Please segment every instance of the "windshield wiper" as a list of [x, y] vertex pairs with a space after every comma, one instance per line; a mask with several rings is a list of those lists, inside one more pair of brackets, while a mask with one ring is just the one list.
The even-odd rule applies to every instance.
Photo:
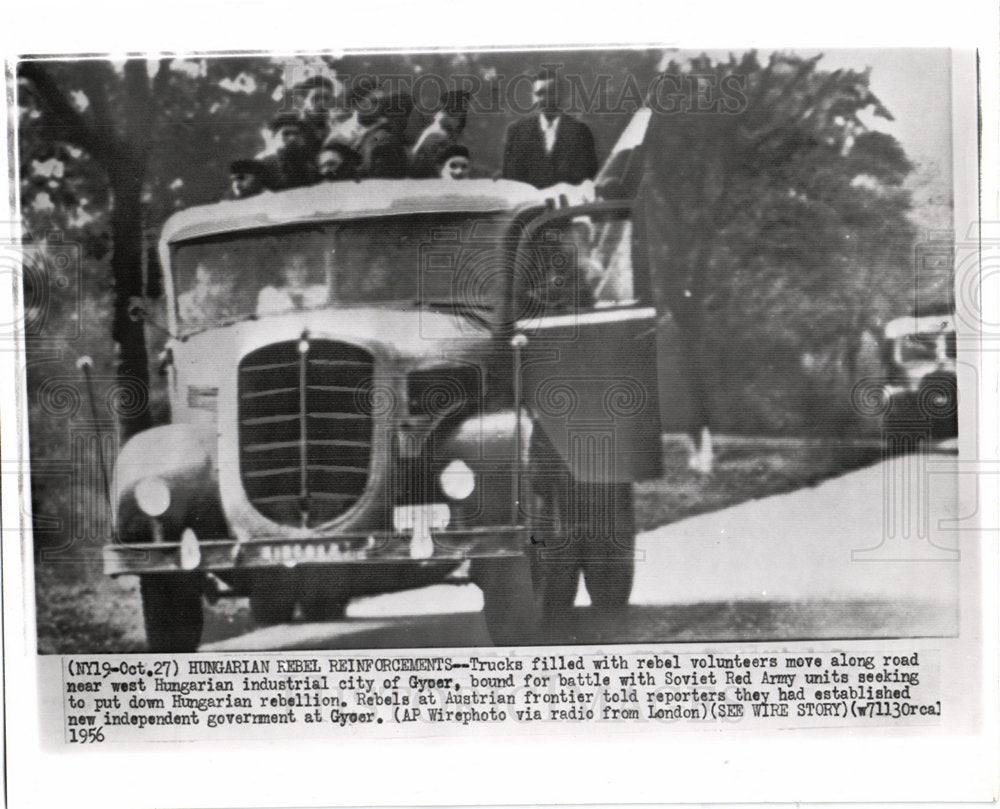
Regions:
[[485, 304], [479, 304], [448, 299], [422, 299], [413, 303], [430, 308], [447, 310], [470, 318], [487, 328], [492, 325], [486, 313], [493, 311], [491, 307]]
[[213, 329], [229, 327], [243, 322], [252, 321], [256, 321], [259, 316], [255, 313], [248, 314], [209, 324], [205, 325], [190, 332], [184, 335], [182, 339], [186, 340], [191, 337], [209, 330]]

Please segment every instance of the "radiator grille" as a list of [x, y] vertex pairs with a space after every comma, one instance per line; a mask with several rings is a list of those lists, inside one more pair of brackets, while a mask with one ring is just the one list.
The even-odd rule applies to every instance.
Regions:
[[276, 523], [311, 528], [333, 520], [353, 505], [363, 493], [369, 476], [373, 428], [371, 397], [374, 361], [370, 353], [351, 344], [319, 339], [310, 341], [305, 334], [301, 340], [276, 343], [249, 353], [239, 365], [238, 398], [240, 476], [248, 499], [260, 513]]

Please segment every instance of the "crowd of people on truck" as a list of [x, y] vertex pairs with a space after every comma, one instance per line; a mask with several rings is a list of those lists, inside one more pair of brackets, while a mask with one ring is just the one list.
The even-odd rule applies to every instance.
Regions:
[[[430, 116], [420, 119], [408, 94], [379, 87], [355, 86], [336, 94], [332, 80], [316, 75], [292, 88], [295, 109], [284, 109], [269, 124], [274, 142], [264, 155], [232, 162], [231, 196], [240, 199], [264, 192], [367, 179], [439, 178], [453, 181], [475, 176], [472, 154], [463, 139], [472, 106], [468, 92], [452, 91], [441, 94]], [[629, 219], [585, 213], [554, 222], [545, 234], [538, 234], [534, 252], [540, 271], [522, 279], [520, 294], [526, 311], [557, 313], [634, 303], [631, 260], [632, 227]], [[584, 202], [593, 193], [598, 164], [593, 134], [587, 125], [566, 112], [559, 76], [545, 71], [532, 79], [534, 110], [506, 127], [499, 178], [517, 181], [552, 191], [561, 200], [578, 190]], [[306, 257], [292, 251], [281, 260], [279, 273], [256, 293], [256, 306], [246, 308], [259, 316], [320, 308], [345, 292], [335, 286], [327, 266], [325, 279], [312, 275]], [[194, 286], [180, 297], [181, 319], [199, 323], [218, 319], [231, 304], [232, 289], [220, 284], [218, 294], [208, 292], [210, 272], [198, 266]], [[383, 276], [370, 265], [360, 272], [361, 264], [345, 262], [368, 280]], [[337, 276], [337, 285], [351, 279], [350, 272]]]
[[[415, 103], [406, 93], [360, 84], [335, 95], [335, 85], [328, 77], [316, 75], [292, 87], [293, 98], [300, 100], [300, 109], [282, 111], [268, 124], [276, 147], [268, 154], [234, 161], [230, 166], [232, 198], [245, 198], [261, 193], [330, 182], [367, 179], [436, 178], [459, 180], [472, 176], [472, 155], [462, 139], [470, 109], [470, 93], [463, 91], [448, 91], [439, 98], [430, 121], [414, 136], [410, 134]], [[564, 111], [560, 77], [545, 70], [534, 78], [532, 88], [536, 111], [511, 125], [506, 132], [500, 177], [544, 188], [561, 183], [578, 184], [595, 176], [598, 166], [593, 136], [588, 126]]]

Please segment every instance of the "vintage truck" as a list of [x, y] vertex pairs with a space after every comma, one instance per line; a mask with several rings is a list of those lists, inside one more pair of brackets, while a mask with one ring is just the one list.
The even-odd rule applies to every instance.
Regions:
[[890, 373], [884, 392], [886, 408], [882, 426], [889, 431], [927, 429], [934, 438], [955, 437], [958, 431], [957, 343], [954, 312], [944, 309], [939, 312], [896, 318], [886, 324], [884, 332], [885, 361]]
[[658, 474], [661, 461], [653, 305], [641, 225], [628, 199], [570, 203], [560, 194], [505, 180], [371, 180], [324, 184], [191, 208], [167, 220], [158, 246], [166, 293], [168, 342], [163, 357], [171, 421], [130, 438], [118, 456], [113, 475], [114, 537], [104, 548], [106, 573], [139, 576], [149, 648], [160, 651], [193, 651], [201, 643], [203, 597], [221, 592], [247, 596], [260, 622], [289, 621], [298, 603], [306, 617], [335, 617], [351, 597], [443, 581], [462, 565], [483, 592], [485, 622], [496, 645], [537, 643], [546, 614], [573, 604], [581, 572], [593, 606], [610, 609], [628, 603], [634, 570], [633, 481]]

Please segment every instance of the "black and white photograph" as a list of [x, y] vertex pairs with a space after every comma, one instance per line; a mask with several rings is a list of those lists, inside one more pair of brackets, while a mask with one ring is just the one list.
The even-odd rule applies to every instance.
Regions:
[[[1000, 242], [995, 190], [995, 83], [996, 57], [956, 23], [934, 35], [846, 36], [843, 18], [818, 35], [761, 34], [766, 13], [744, 32], [722, 14], [670, 24], [643, 3], [568, 12], [516, 5], [472, 15], [446, 4], [311, 10], [206, 3], [179, 42], [108, 34], [73, 45], [37, 29], [6, 50], [8, 202], [0, 250], [12, 307], [3, 311], [3, 589], [7, 727], [25, 740], [11, 761], [13, 805], [50, 806], [78, 794], [83, 806], [339, 806], [988, 799], [996, 793], [997, 422], [994, 290]], [[253, 14], [273, 37], [232, 38]], [[172, 32], [194, 5], [151, 15]]]
[[134, 59], [26, 59], [17, 64], [19, 187], [26, 241], [38, 254], [25, 279], [27, 370], [38, 652], [43, 653], [413, 647], [956, 636], [958, 535], [940, 525], [956, 513], [957, 485], [939, 470], [925, 487], [919, 477], [956, 454], [959, 431], [952, 214], [950, 56], [948, 50], [702, 53], [671, 48]]

